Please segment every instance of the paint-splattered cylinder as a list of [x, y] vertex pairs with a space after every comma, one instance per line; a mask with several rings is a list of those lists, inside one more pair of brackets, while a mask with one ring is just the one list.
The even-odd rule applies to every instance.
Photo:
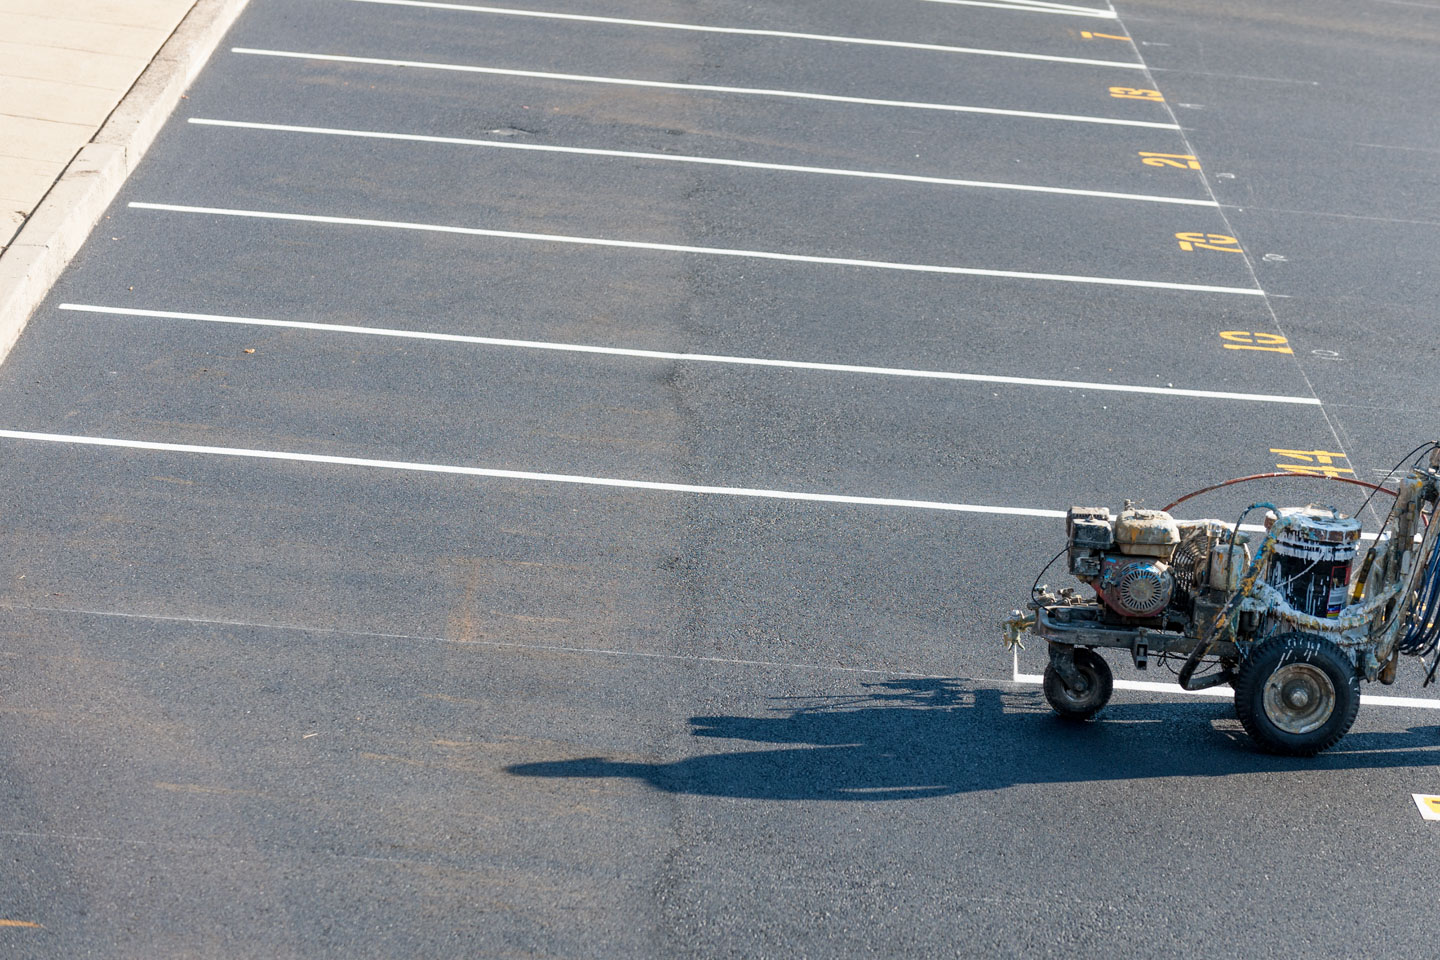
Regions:
[[1313, 507], [1282, 509], [1281, 514], [1291, 522], [1277, 533], [1266, 581], [1280, 592], [1294, 609], [1319, 617], [1336, 617], [1347, 601], [1347, 587], [1361, 534], [1361, 524], [1358, 520], [1336, 515], [1330, 511]]

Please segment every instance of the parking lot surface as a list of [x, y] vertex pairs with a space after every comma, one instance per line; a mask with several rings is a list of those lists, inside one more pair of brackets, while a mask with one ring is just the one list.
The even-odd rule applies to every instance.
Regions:
[[[525, 6], [361, 0], [253, 1], [0, 370], [0, 634], [0, 854], [0, 952], [14, 957], [941, 956], [1103, 957], [1424, 955], [1431, 947], [1436, 824], [1421, 821], [1410, 795], [1440, 792], [1439, 699], [1411, 662], [1336, 749], [1309, 761], [1258, 753], [1225, 699], [1121, 688], [1099, 723], [1065, 726], [1032, 683], [1044, 651], [1006, 652], [999, 625], [1059, 546], [1067, 506], [1157, 506], [1227, 477], [1289, 469], [1314, 474], [1211, 494], [1183, 510], [1230, 519], [1254, 499], [1358, 507], [1364, 494], [1324, 475], [1379, 481], [1406, 450], [1435, 437], [1436, 57], [1440, 4], [1378, 0], [1231, 0], [794, 2], [766, 7], [729, 0], [524, 0]], [[1115, 658], [1123, 681], [1170, 680], [1163, 663], [1142, 674]]]

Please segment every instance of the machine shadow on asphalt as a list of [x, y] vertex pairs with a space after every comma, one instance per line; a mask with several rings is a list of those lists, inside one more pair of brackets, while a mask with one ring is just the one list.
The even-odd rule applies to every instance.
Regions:
[[1425, 724], [1402, 731], [1361, 731], [1347, 739], [1344, 749], [1306, 760], [1259, 753], [1242, 733], [1229, 702], [1111, 704], [1096, 722], [1074, 724], [1048, 712], [1040, 692], [991, 689], [958, 679], [901, 679], [869, 684], [861, 695], [815, 698], [774, 708], [776, 716], [708, 716], [691, 718], [692, 736], [794, 747], [700, 754], [673, 762], [622, 762], [596, 757], [511, 765], [505, 772], [522, 777], [575, 778], [633, 778], [668, 793], [753, 799], [883, 801], [947, 796], [1019, 785], [1223, 776], [1257, 773], [1440, 766], [1440, 727]]

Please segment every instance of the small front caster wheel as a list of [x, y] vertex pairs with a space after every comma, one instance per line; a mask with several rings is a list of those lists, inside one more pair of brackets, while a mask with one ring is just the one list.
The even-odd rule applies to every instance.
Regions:
[[1354, 666], [1335, 643], [1319, 635], [1296, 632], [1278, 635], [1260, 643], [1240, 665], [1234, 684], [1236, 713], [1243, 727], [1256, 743], [1270, 752], [1295, 756], [1312, 756], [1336, 744], [1348, 731], [1355, 720], [1360, 700], [1359, 680]]
[[1077, 688], [1069, 688], [1053, 665], [1046, 665], [1043, 677], [1043, 688], [1046, 699], [1059, 716], [1068, 720], [1082, 721], [1090, 719], [1107, 704], [1113, 692], [1113, 675], [1108, 663], [1093, 650], [1078, 647], [1073, 650], [1073, 662], [1081, 682]]

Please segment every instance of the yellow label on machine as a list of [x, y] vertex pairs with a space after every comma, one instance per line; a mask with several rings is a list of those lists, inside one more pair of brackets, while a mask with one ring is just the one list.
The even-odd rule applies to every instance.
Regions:
[[1413, 798], [1424, 820], [1440, 821], [1440, 796], [1413, 794]]

